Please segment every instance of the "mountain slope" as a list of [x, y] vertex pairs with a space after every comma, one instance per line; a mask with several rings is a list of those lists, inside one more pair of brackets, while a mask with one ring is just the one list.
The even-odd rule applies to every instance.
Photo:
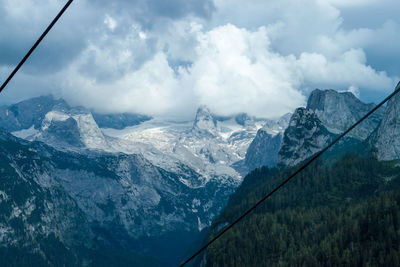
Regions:
[[127, 127], [141, 124], [143, 122], [147, 121], [151, 119], [151, 117], [149, 116], [138, 114], [127, 113], [115, 114], [101, 114], [93, 112], [93, 117], [96, 122], [100, 128], [104, 128], [123, 129]]
[[[87, 259], [95, 260], [90, 256], [94, 248], [111, 249], [146, 255], [157, 243], [158, 249], [153, 253], [169, 251], [169, 255], [157, 259], [167, 264], [176, 264], [183, 252], [180, 247], [171, 247], [169, 240], [159, 241], [167, 235], [172, 235], [179, 241], [188, 244], [219, 212], [232, 190], [230, 183], [225, 186], [215, 177], [210, 177], [208, 182], [203, 185], [203, 177], [184, 165], [180, 166], [182, 174], [178, 175], [154, 166], [140, 155], [130, 155], [92, 152], [84, 154], [80, 153], [58, 151], [40, 142], [27, 142], [14, 137], [1, 130], [0, 147], [1, 167], [0, 193], [2, 213], [0, 246], [2, 250], [19, 249], [26, 249], [43, 260], [52, 257], [62, 261], [51, 251], [41, 253], [41, 243], [37, 240], [46, 240], [52, 238], [62, 251], [66, 250], [65, 255], [71, 254], [71, 263]], [[82, 246], [89, 255], [80, 252]], [[77, 249], [68, 252], [70, 247]], [[195, 187], [197, 183], [204, 186]]]
[[316, 153], [320, 150], [336, 136], [332, 132], [331, 134], [319, 119], [315, 112], [309, 109], [302, 108], [298, 108], [293, 114], [290, 120], [288, 128], [285, 130], [281, 148], [278, 155], [277, 164], [281, 166], [291, 166], [295, 165]]
[[248, 148], [246, 153], [245, 160], [245, 164], [248, 170], [250, 171], [256, 168], [264, 166], [272, 167], [276, 165], [279, 149], [280, 151], [283, 137], [283, 133], [288, 126], [291, 115], [292, 114], [288, 113], [283, 116], [275, 122], [273, 121], [267, 122], [267, 124], [257, 131], [257, 134]]
[[69, 108], [67, 103], [63, 100], [56, 100], [50, 96], [42, 96], [40, 97], [34, 98], [27, 100], [21, 102], [10, 106], [0, 106], [0, 123], [1, 127], [11, 132], [30, 128], [32, 125], [35, 128], [39, 128], [46, 114], [54, 108], [61, 110]]
[[[62, 113], [70, 111], [71, 108], [64, 99], [55, 99], [52, 95], [42, 96], [33, 98], [8, 106], [0, 106], [0, 123], [1, 127], [11, 132], [25, 130], [30, 128], [39, 129], [42, 125], [42, 123], [45, 118], [46, 114], [52, 111], [57, 111]], [[152, 118], [144, 115], [130, 113], [112, 114], [101, 114], [87, 110], [81, 107], [73, 108], [73, 109], [83, 111], [86, 113], [92, 113], [94, 119], [98, 125], [103, 128], [109, 128], [122, 129], [129, 126], [135, 126]]]
[[[33, 142], [26, 142], [4, 133], [3, 155], [11, 160], [5, 164], [15, 169], [24, 168], [19, 172], [39, 190], [32, 193], [32, 199], [48, 190], [50, 195], [58, 189], [64, 198], [47, 200], [65, 203], [59, 210], [73, 210], [83, 218], [88, 242], [78, 245], [89, 251], [83, 257], [73, 253], [76, 262], [87, 259], [95, 260], [89, 255], [94, 248], [116, 249], [118, 253], [125, 250], [128, 255], [134, 252], [148, 257], [151, 250], [158, 255], [159, 264], [176, 264], [183, 254], [181, 247], [200, 235], [201, 230], [209, 226], [224, 206], [229, 196], [239, 185], [248, 170], [266, 165], [292, 166], [307, 158], [320, 149], [336, 136], [334, 132], [343, 126], [325, 125], [335, 101], [310, 101], [311, 108], [300, 108], [293, 114], [288, 129], [288, 115], [276, 120], [259, 119], [243, 114], [225, 117], [215, 115], [206, 107], [200, 107], [193, 122], [174, 122], [123, 114], [99, 115], [81, 107], [70, 107], [62, 100], [55, 100], [49, 97], [43, 97], [3, 108], [0, 120], [14, 135]], [[56, 230], [51, 229], [43, 233], [45, 237], [54, 234], [65, 248], [72, 246], [63, 239], [67, 232], [77, 231], [74, 217], [70, 216], [72, 221], [67, 223], [73, 229], [57, 234]], [[25, 166], [16, 163], [19, 156], [29, 161], [34, 157], [40, 158], [42, 164]], [[347, 101], [339, 94], [339, 103], [359, 105], [361, 110], [366, 107], [362, 103]], [[37, 121], [25, 114], [30, 111], [28, 102], [35, 108], [31, 112], [38, 116]], [[35, 229], [30, 225], [25, 225], [21, 233], [28, 235], [27, 229]], [[26, 149], [16, 152], [9, 149], [23, 145]], [[33, 251], [37, 251], [37, 242], [32, 242]], [[313, 95], [333, 95], [332, 91]], [[56, 216], [52, 210], [45, 210], [51, 216]], [[363, 140], [360, 136], [352, 139]], [[39, 256], [43, 261], [47, 257]]]
[[[283, 140], [279, 152], [277, 162], [278, 166], [293, 166], [315, 154], [330, 143], [334, 138], [347, 129], [374, 107], [374, 104], [366, 104], [362, 102], [349, 92], [344, 92], [340, 93], [333, 90], [322, 90], [316, 89], [311, 93], [307, 104], [307, 108], [298, 108], [293, 114], [289, 124], [283, 135]], [[379, 124], [383, 117], [384, 109], [380, 108], [373, 114], [349, 133], [345, 138], [341, 140], [339, 145], [346, 151], [346, 146], [353, 147], [355, 144], [364, 142], [374, 131]]]
[[[400, 169], [398, 163], [400, 156], [396, 151], [398, 144], [398, 119], [400, 98], [396, 97], [389, 102], [382, 120], [383, 110], [380, 110], [318, 160], [313, 163], [245, 219], [210, 247], [205, 255], [198, 263], [202, 266], [336, 266], [340, 265], [353, 266], [396, 266], [400, 264], [399, 252], [400, 248]], [[237, 190], [230, 198], [227, 206], [223, 212], [213, 223], [210, 238], [245, 211], [274, 188], [298, 168], [298, 164], [314, 154], [327, 145], [334, 138], [372, 108], [373, 104], [364, 104], [350, 94], [316, 90], [311, 94], [307, 108], [298, 108], [294, 113], [284, 134], [282, 146], [278, 156], [278, 168], [271, 169], [265, 168], [257, 169], [248, 175]], [[349, 154], [345, 152], [350, 150], [361, 154]]]
[[[391, 163], [379, 162], [371, 157], [363, 158], [353, 154], [348, 154], [338, 159], [334, 164], [327, 166], [324, 162], [320, 161], [314, 163], [286, 186], [215, 243], [207, 250], [206, 259], [203, 263], [207, 266], [334, 266], [342, 265], [357, 266], [380, 266], [384, 265], [395, 266], [399, 264], [398, 250], [400, 251], [399, 233], [400, 205], [400, 169]], [[211, 237], [222, 227], [233, 220], [285, 178], [292, 170], [277, 171], [264, 168], [253, 172], [246, 177], [243, 183], [231, 197], [226, 209], [214, 222]]]
[[[179, 164], [184, 164], [205, 176], [216, 175], [234, 177], [237, 181], [241, 180], [241, 174], [231, 167], [235, 163], [244, 159], [248, 146], [255, 136], [258, 129], [264, 125], [266, 120], [254, 118], [244, 114], [228, 117], [215, 116], [206, 106], [200, 107], [193, 122], [178, 122], [166, 121], [133, 114], [97, 114], [81, 107], [70, 107], [62, 100], [55, 100], [50, 97], [41, 97], [22, 102], [5, 108], [3, 119], [0, 115], [0, 121], [8, 131], [12, 131], [15, 136], [32, 141], [42, 141], [58, 149], [65, 151], [83, 152], [87, 150], [96, 150], [115, 153], [141, 154], [155, 165], [174, 172], [179, 168]], [[27, 122], [17, 127], [11, 127], [24, 117], [25, 110], [30, 102], [42, 107], [35, 122]], [[11, 111], [17, 107], [19, 115], [15, 117]]]
[[[146, 256], [154, 248], [159, 255], [158, 259], [165, 264], [175, 264], [180, 257], [182, 244], [189, 244], [204, 228], [209, 226], [214, 218], [225, 205], [229, 196], [240, 183], [241, 175], [229, 165], [243, 159], [249, 144], [264, 121], [242, 114], [230, 117], [219, 117], [213, 114], [205, 107], [200, 108], [193, 123], [170, 122], [153, 119], [142, 122], [138, 125], [126, 127], [117, 120], [126, 120], [126, 115], [99, 115], [81, 107], [71, 107], [61, 100], [54, 100], [50, 96], [26, 101], [5, 108], [3, 122], [8, 120], [21, 121], [28, 103], [35, 103], [43, 108], [37, 121], [30, 121], [13, 128], [13, 123], [4, 125], [16, 136], [33, 142], [24, 142], [6, 134], [9, 142], [22, 143], [34, 150], [47, 167], [36, 166], [24, 171], [29, 179], [34, 180], [38, 188], [46, 187], [48, 183], [60, 189], [70, 200], [74, 202], [86, 221], [89, 232], [100, 238], [103, 245], [109, 249], [125, 250], [129, 253], [135, 252]], [[43, 173], [38, 181], [32, 176], [28, 176], [32, 173]], [[15, 116], [10, 113], [14, 106], [18, 107]], [[9, 151], [5, 150], [3, 155], [14, 155]], [[45, 142], [49, 147], [36, 141]], [[100, 128], [99, 124], [103, 126], [112, 128]]]
[[277, 157], [279, 151], [281, 147], [282, 139], [282, 135], [283, 134], [279, 133], [274, 136], [269, 134], [261, 128], [257, 133], [256, 137], [250, 145], [246, 154], [245, 163], [249, 170], [253, 170], [260, 167], [265, 166], [272, 167], [276, 165]]
[[[9, 260], [8, 265], [25, 265], [29, 262], [44, 266], [46, 261], [55, 264], [60, 261], [69, 265], [75, 265], [82, 264], [82, 258], [76, 256], [76, 249], [82, 247], [88, 249], [94, 245], [94, 236], [83, 213], [73, 199], [66, 194], [64, 190], [53, 185], [46, 172], [50, 166], [37, 154], [35, 149], [24, 143], [20, 143], [13, 137], [1, 131], [0, 136], [0, 171], [1, 175], [0, 188], [0, 207], [1, 211], [0, 222], [0, 251], [10, 253], [15, 256], [20, 254], [24, 256], [19, 263], [17, 259]], [[77, 235], [82, 237], [76, 240]], [[65, 258], [69, 258], [68, 263]], [[5, 262], [0, 260], [4, 265]]]
[[[370, 143], [376, 148], [376, 155], [378, 159], [383, 160], [391, 160], [400, 158], [400, 99], [400, 95], [396, 94], [388, 103], [385, 111], [384, 116], [379, 126], [376, 130], [372, 135], [370, 139]], [[400, 83], [396, 86], [396, 90], [400, 87]]]
[[[371, 103], [367, 104], [362, 102], [350, 92], [339, 92], [332, 90], [322, 90], [316, 89], [309, 96], [307, 104], [307, 108], [313, 110], [317, 116], [328, 130], [333, 133], [338, 134], [344, 131], [372, 109], [375, 105]], [[384, 108], [380, 108], [350, 133], [349, 136], [360, 140], [365, 140], [374, 130], [378, 125], [383, 116]]]

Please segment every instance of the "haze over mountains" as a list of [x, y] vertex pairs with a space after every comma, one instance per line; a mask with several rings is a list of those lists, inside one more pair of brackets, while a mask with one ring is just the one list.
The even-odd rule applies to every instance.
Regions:
[[[0, 155], [3, 159], [0, 171], [3, 178], [0, 189], [2, 215], [0, 223], [0, 240], [3, 251], [14, 250], [18, 253], [31, 255], [29, 260], [52, 260], [50, 248], [44, 245], [49, 238], [58, 245], [62, 255], [71, 255], [76, 263], [95, 260], [95, 254], [104, 249], [127, 251], [135, 254], [131, 258], [141, 261], [143, 257], [158, 255], [155, 260], [160, 264], [177, 264], [186, 252], [178, 243], [188, 245], [200, 237], [200, 232], [208, 227], [225, 206], [229, 197], [241, 183], [246, 173], [262, 166], [285, 168], [299, 163], [317, 152], [374, 106], [360, 101], [352, 93], [341, 93], [331, 90], [315, 90], [310, 96], [306, 109], [301, 107], [277, 120], [256, 118], [243, 114], [225, 117], [215, 115], [205, 106], [200, 107], [193, 121], [183, 122], [166, 121], [138, 114], [97, 114], [81, 107], [71, 107], [63, 100], [50, 97], [40, 97], [0, 108], [1, 142]], [[397, 97], [363, 123], [342, 142], [343, 146], [365, 143], [371, 146], [380, 160], [398, 159], [400, 155], [396, 142], [388, 149], [391, 140], [397, 140], [400, 97]], [[80, 248], [84, 248], [85, 253], [80, 253]]]

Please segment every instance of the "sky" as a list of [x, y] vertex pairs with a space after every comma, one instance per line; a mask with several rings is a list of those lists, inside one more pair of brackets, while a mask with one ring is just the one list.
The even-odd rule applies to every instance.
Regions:
[[[80, 105], [104, 113], [131, 112], [183, 120], [192, 119], [198, 106], [206, 104], [215, 114], [228, 115], [244, 112], [257, 117], [276, 118], [305, 104], [309, 93], [316, 88], [352, 92], [362, 100], [368, 102], [377, 102], [394, 89], [400, 77], [400, 2], [396, 0], [208, 0], [75, 0], [46, 38], [0, 96], [0, 104], [12, 103], [35, 96], [51, 94], [65, 99], [72, 105]], [[65, 3], [65, 0], [0, 0], [0, 81], [4, 81], [14, 67], [25, 54]]]

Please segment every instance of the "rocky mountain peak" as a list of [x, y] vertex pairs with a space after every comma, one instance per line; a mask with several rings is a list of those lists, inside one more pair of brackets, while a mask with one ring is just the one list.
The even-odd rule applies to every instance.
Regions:
[[217, 121], [211, 112], [208, 107], [207, 107], [203, 105], [198, 108], [194, 122], [193, 129], [200, 130], [214, 130], [217, 126]]
[[72, 108], [66, 112], [55, 110], [48, 112], [43, 120], [40, 132], [36, 134], [33, 139], [45, 142], [55, 147], [65, 149], [80, 147], [85, 147], [91, 149], [98, 149], [107, 147], [107, 141], [101, 130], [98, 126], [91, 113], [85, 108], [77, 107], [79, 108]]
[[293, 114], [289, 122], [289, 127], [293, 127], [297, 128], [302, 127], [306, 128], [307, 130], [311, 130], [315, 128], [320, 127], [322, 124], [320, 120], [313, 110], [306, 108], [297, 108]]
[[292, 166], [297, 164], [316, 153], [326, 145], [334, 136], [334, 134], [328, 131], [316, 114], [313, 110], [305, 108], [298, 108], [291, 117], [288, 128], [285, 130], [280, 151], [279, 150], [277, 164], [283, 166]]
[[350, 92], [338, 92], [332, 89], [322, 90], [316, 89], [312, 91], [308, 99], [307, 108], [314, 110], [329, 110], [333, 107], [344, 102], [347, 103], [355, 103], [359, 105], [363, 104], [355, 95]]
[[[318, 117], [327, 129], [333, 133], [341, 133], [353, 124], [374, 107], [373, 103], [367, 104], [362, 102], [350, 92], [338, 92], [332, 89], [326, 90], [315, 89], [310, 95], [307, 105], [307, 109], [313, 110]], [[375, 113], [351, 132], [348, 136], [361, 140], [365, 140], [374, 130], [378, 125], [383, 115], [383, 108]]]
[[46, 96], [42, 96], [22, 101], [18, 103], [8, 106], [4, 106], [0, 107], [0, 125], [7, 130], [12, 131], [16, 131], [29, 128], [32, 126], [37, 129], [41, 126], [42, 121], [47, 113], [51, 110], [55, 108], [62, 109], [68, 109], [68, 104], [62, 99], [54, 99], [54, 97], [50, 95]]

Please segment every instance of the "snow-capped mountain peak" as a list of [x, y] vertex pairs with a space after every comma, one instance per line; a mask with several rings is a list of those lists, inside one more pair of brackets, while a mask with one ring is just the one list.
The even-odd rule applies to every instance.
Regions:
[[193, 125], [193, 130], [196, 131], [207, 131], [211, 133], [214, 133], [217, 129], [217, 122], [210, 110], [205, 106], [204, 105], [199, 107], [196, 113], [196, 116]]

